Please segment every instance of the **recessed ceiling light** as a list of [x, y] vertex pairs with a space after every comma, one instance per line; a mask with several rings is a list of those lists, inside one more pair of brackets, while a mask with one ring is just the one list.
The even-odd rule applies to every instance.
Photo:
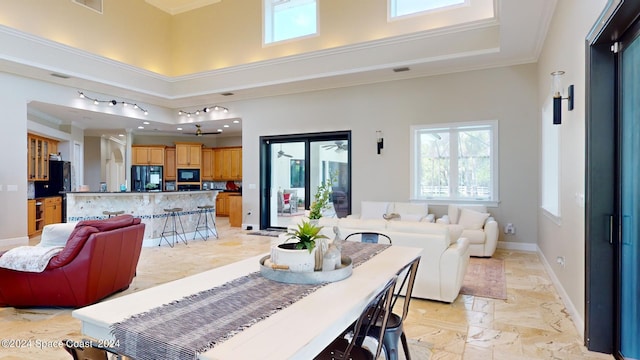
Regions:
[[175, 130], [181, 131], [184, 129], [181, 127], [179, 127]]
[[217, 129], [218, 132], [223, 132], [223, 129]]
[[122, 134], [118, 134], [119, 137], [123, 137], [126, 135]]
[[226, 124], [222, 126], [225, 128], [229, 128], [231, 126], [227, 124]]
[[138, 129], [144, 129], [144, 126], [138, 126]]
[[143, 123], [144, 125], [148, 125], [151, 123], [147, 121], [144, 121]]
[[232, 122], [236, 124], [240, 122], [239, 120], [235, 120]]

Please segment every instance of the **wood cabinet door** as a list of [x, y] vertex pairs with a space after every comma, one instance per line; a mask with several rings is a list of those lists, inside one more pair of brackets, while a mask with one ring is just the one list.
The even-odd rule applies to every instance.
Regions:
[[28, 200], [28, 235], [33, 235], [36, 231], [36, 200]]
[[187, 167], [188, 168], [200, 167], [201, 163], [201, 156], [202, 144], [176, 144], [176, 164], [177, 168]]
[[144, 147], [132, 147], [132, 164], [135, 165], [148, 165], [149, 159], [148, 152], [148, 148]]
[[229, 197], [229, 223], [231, 227], [242, 227], [242, 196], [236, 195]]
[[198, 144], [199, 145], [193, 145], [189, 146], [189, 157], [190, 165], [193, 167], [198, 167], [202, 165], [201, 155], [202, 149], [202, 145]]
[[148, 155], [149, 163], [150, 165], [154, 165], [163, 166], [164, 164], [164, 148], [160, 147], [152, 147], [148, 148]]
[[223, 193], [219, 193], [216, 199], [216, 215], [224, 216], [228, 216], [229, 214], [229, 198], [228, 194]]
[[27, 176], [29, 181], [42, 180], [48, 180], [49, 174], [49, 155], [52, 153], [57, 153], [57, 147], [58, 143], [56, 140], [39, 137], [34, 135], [29, 134], [27, 135], [28, 145], [28, 172]]
[[176, 148], [170, 147], [165, 149], [165, 162], [163, 172], [163, 174], [165, 181], [172, 180], [176, 180]]
[[52, 224], [57, 223], [61, 223], [62, 221], [61, 216], [62, 212], [61, 201], [61, 197], [52, 197], [44, 199], [44, 225]]
[[231, 150], [229, 149], [224, 149], [223, 151], [223, 155], [222, 159], [223, 163], [222, 177], [226, 180], [230, 180], [233, 178], [232, 173], [232, 163]]
[[242, 153], [241, 148], [229, 149], [230, 155], [230, 175], [233, 180], [242, 180]]
[[219, 181], [224, 180], [223, 175], [223, 149], [213, 149], [213, 179], [217, 181]]
[[210, 181], [214, 179], [213, 174], [213, 149], [202, 149], [202, 165], [201, 167], [202, 171], [201, 175], [203, 180], [208, 180]]

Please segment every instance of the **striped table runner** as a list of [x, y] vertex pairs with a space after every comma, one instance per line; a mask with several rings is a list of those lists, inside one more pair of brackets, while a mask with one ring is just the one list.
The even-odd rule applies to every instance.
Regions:
[[[195, 359], [198, 353], [204, 352], [256, 323], [285, 308], [313, 292], [326, 284], [305, 285], [280, 283], [264, 278], [258, 271], [213, 288], [175, 301], [136, 315], [111, 326], [111, 332], [119, 342], [118, 352], [136, 359]], [[351, 257], [353, 266], [358, 266], [388, 247], [386, 244], [369, 244], [348, 241], [343, 244], [342, 254]]]

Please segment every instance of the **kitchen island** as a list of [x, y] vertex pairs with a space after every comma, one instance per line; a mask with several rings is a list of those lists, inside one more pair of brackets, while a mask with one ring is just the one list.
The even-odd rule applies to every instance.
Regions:
[[[201, 191], [149, 192], [70, 192], [66, 193], [66, 203], [67, 222], [76, 222], [84, 220], [104, 219], [108, 217], [103, 211], [120, 211], [141, 218], [142, 222], [146, 224], [143, 242], [143, 246], [157, 246], [160, 242], [161, 234], [169, 213], [163, 209], [176, 208], [184, 209], [178, 213], [182, 222], [187, 240], [193, 239], [199, 213], [198, 206], [214, 205], [213, 215], [215, 219], [215, 206], [218, 190], [203, 190]], [[179, 221], [177, 226], [181, 231]]]

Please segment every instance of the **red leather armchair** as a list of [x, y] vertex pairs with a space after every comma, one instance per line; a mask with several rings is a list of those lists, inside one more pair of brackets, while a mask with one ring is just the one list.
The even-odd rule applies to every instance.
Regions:
[[134, 277], [141, 250], [145, 225], [131, 215], [121, 215], [110, 219], [82, 221], [77, 224], [62, 251], [51, 259], [46, 269], [42, 272], [25, 272], [0, 268], [0, 306], [28, 307], [39, 306], [82, 307], [96, 302], [116, 292], [127, 289]]

